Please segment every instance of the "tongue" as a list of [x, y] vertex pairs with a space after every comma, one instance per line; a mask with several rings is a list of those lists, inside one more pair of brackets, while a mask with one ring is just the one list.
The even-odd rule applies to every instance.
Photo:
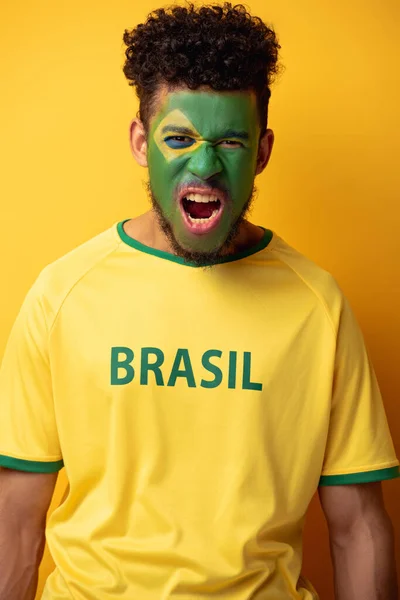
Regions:
[[209, 202], [205, 203], [197, 202], [185, 199], [184, 204], [185, 209], [192, 218], [210, 218], [213, 212], [217, 207], [217, 202]]

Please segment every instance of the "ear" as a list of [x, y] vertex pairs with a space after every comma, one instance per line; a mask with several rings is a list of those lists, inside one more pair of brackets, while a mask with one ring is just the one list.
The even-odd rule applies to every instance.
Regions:
[[264, 170], [268, 163], [270, 158], [274, 142], [274, 133], [271, 129], [267, 129], [264, 135], [261, 139], [259, 145], [259, 149], [257, 161], [256, 175], [260, 174]]
[[138, 118], [134, 118], [130, 125], [130, 145], [132, 153], [135, 159], [140, 166], [146, 167], [148, 166], [147, 157], [147, 141], [145, 132], [144, 127], [141, 121]]

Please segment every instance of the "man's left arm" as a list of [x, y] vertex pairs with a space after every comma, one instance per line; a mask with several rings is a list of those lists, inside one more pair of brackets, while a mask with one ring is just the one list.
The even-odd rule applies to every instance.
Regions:
[[331, 554], [334, 570], [335, 600], [398, 600], [398, 591], [396, 574], [393, 527], [384, 505], [381, 482], [346, 485], [319, 486], [319, 495], [322, 508], [328, 524]]

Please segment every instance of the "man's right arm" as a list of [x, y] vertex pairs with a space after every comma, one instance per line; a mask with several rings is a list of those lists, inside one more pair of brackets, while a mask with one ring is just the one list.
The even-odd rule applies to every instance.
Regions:
[[37, 586], [39, 566], [42, 558], [45, 544], [45, 529], [47, 512], [50, 505], [56, 482], [58, 473], [33, 473], [0, 468], [0, 600], [34, 600]]

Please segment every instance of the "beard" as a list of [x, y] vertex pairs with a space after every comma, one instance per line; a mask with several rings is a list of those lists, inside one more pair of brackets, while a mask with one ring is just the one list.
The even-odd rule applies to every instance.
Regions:
[[232, 245], [240, 232], [240, 229], [251, 210], [255, 196], [258, 190], [254, 184], [251, 193], [243, 207], [242, 211], [233, 223], [228, 235], [222, 244], [217, 248], [209, 252], [192, 251], [182, 247], [178, 242], [173, 232], [172, 226], [164, 214], [160, 204], [154, 195], [151, 187], [150, 180], [145, 185], [150, 198], [152, 207], [156, 216], [159, 226], [168, 240], [174, 253], [185, 261], [199, 267], [209, 268], [217, 264], [230, 255], [234, 254], [234, 251], [230, 251]]

